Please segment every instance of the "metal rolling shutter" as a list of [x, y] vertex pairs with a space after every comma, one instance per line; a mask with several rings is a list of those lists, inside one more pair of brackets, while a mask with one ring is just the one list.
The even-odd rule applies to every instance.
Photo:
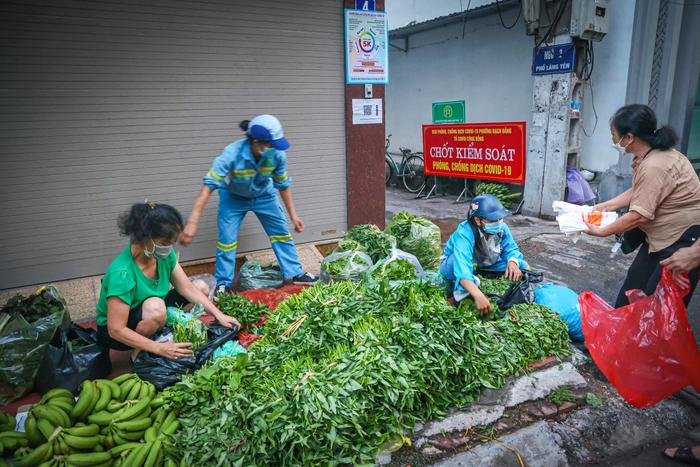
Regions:
[[[346, 228], [346, 191], [342, 6], [336, 2], [241, 1], [25, 0], [1, 2], [0, 9], [0, 199], [0, 288], [100, 274], [127, 241], [117, 233], [116, 217], [133, 203], [149, 199], [174, 205], [187, 216], [204, 174], [224, 147], [241, 136], [237, 122], [260, 113], [272, 113], [280, 117], [292, 146], [288, 154], [296, 206], [307, 227], [303, 234], [294, 236], [297, 242], [318, 240]], [[195, 243], [181, 252], [185, 260], [214, 256], [216, 236], [216, 195], [205, 211]], [[239, 252], [269, 247], [268, 238], [251, 213], [240, 232]]]

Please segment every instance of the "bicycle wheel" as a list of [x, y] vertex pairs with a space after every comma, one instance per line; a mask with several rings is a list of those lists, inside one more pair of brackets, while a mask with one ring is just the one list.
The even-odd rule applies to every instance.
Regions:
[[401, 172], [401, 177], [406, 190], [412, 193], [417, 193], [422, 189], [425, 183], [424, 165], [424, 161], [422, 157], [414, 154], [408, 157], [402, 165]]
[[392, 175], [392, 168], [390, 163], [388, 159], [385, 156], [385, 185], [388, 185]]

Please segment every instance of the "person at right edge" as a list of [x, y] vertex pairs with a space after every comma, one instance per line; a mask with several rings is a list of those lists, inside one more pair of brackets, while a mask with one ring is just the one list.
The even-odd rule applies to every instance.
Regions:
[[200, 190], [187, 223], [180, 237], [180, 243], [186, 246], [191, 243], [196, 233], [199, 220], [212, 192], [218, 189], [219, 196], [218, 219], [218, 236], [215, 271], [216, 295], [229, 292], [233, 281], [239, 230], [246, 213], [253, 210], [268, 236], [286, 282], [308, 285], [316, 281], [316, 277], [303, 271], [294, 242], [288, 228], [287, 220], [277, 196], [278, 191], [297, 232], [302, 232], [305, 224], [296, 214], [291, 192], [291, 178], [286, 174], [287, 160], [285, 152], [290, 146], [284, 135], [282, 126], [278, 119], [271, 115], [260, 115], [250, 120], [244, 120], [239, 124], [246, 137], [229, 144], [214, 161], [212, 167], [203, 179], [204, 186]]
[[[646, 105], [634, 104], [619, 108], [611, 119], [610, 128], [614, 147], [621, 153], [630, 153], [634, 155], [632, 163], [632, 187], [617, 197], [594, 206], [593, 210], [606, 211], [615, 211], [627, 208], [627, 212], [610, 225], [601, 228], [590, 225], [586, 233], [600, 237], [630, 232], [637, 228], [641, 230], [644, 240], [627, 274], [616, 301], [615, 308], [629, 304], [626, 291], [640, 289], [650, 296], [655, 290], [661, 277], [662, 261], [670, 257], [678, 250], [693, 245], [700, 236], [700, 181], [687, 157], [673, 148], [678, 139], [673, 129], [667, 126], [657, 128], [657, 119], [652, 109]], [[687, 306], [698, 282], [700, 267], [688, 271], [691, 290], [684, 300]]]

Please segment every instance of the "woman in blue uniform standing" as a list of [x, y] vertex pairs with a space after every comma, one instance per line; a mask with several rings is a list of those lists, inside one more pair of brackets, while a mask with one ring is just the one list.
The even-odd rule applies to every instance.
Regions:
[[288, 228], [287, 220], [277, 197], [278, 191], [297, 233], [302, 232], [305, 225], [296, 212], [290, 188], [292, 181], [287, 172], [287, 162], [285, 152], [290, 146], [284, 135], [282, 126], [278, 119], [271, 115], [260, 115], [250, 120], [241, 121], [240, 126], [247, 136], [228, 145], [220, 156], [215, 159], [211, 168], [203, 178], [204, 185], [197, 196], [190, 216], [180, 238], [182, 245], [189, 245], [196, 234], [199, 220], [212, 192], [217, 189], [219, 193], [218, 224], [218, 238], [216, 256], [216, 269], [217, 293], [225, 293], [230, 289], [234, 275], [238, 233], [242, 222], [247, 212], [254, 212], [262, 224], [279, 263], [285, 281], [300, 284], [307, 284], [315, 281], [317, 277], [303, 272], [293, 240]]
[[522, 270], [529, 268], [503, 218], [511, 214], [495, 196], [486, 194], [473, 198], [468, 215], [468, 219], [460, 224], [454, 233], [450, 236], [444, 251], [445, 258], [439, 270], [443, 276], [454, 283], [454, 297], [457, 303], [468, 296], [472, 296], [479, 312], [486, 315], [490, 310], [489, 300], [479, 288], [479, 280], [474, 273], [475, 266], [482, 270], [502, 273], [511, 280], [519, 280], [522, 276]]

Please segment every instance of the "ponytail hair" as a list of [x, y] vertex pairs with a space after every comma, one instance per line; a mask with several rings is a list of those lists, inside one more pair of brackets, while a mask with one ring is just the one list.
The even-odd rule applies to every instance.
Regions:
[[657, 149], [666, 150], [674, 146], [678, 142], [678, 137], [675, 131], [669, 126], [664, 126], [657, 129], [657, 118], [654, 112], [649, 106], [638, 104], [632, 104], [623, 107], [617, 110], [611, 120], [610, 124], [617, 132], [621, 137], [627, 134], [631, 134], [639, 138], [649, 144], [652, 149]]
[[242, 131], [247, 133], [249, 127], [250, 121], [251, 120], [244, 120], [239, 123], [239, 126]]
[[118, 226], [122, 235], [129, 236], [132, 241], [141, 242], [148, 239], [160, 238], [173, 240], [177, 238], [184, 228], [183, 220], [179, 211], [175, 208], [166, 204], [158, 204], [149, 202], [135, 204], [126, 212], [119, 216], [118, 221]]

